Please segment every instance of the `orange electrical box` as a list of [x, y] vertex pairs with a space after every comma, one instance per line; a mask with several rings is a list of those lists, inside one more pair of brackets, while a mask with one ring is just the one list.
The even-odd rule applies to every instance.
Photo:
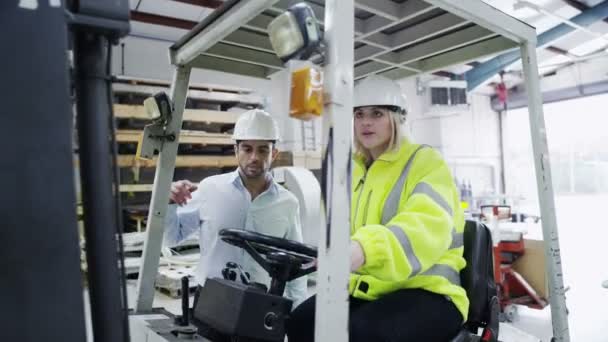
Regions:
[[290, 114], [291, 117], [302, 120], [310, 120], [321, 115], [323, 108], [323, 74], [321, 70], [309, 66], [304, 68], [293, 71], [291, 81]]

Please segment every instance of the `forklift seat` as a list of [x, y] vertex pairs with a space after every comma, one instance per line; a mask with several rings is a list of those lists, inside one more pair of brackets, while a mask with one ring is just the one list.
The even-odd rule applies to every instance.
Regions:
[[474, 221], [466, 220], [464, 234], [464, 257], [466, 261], [466, 267], [460, 272], [461, 284], [466, 292], [470, 302], [468, 318], [460, 332], [449, 342], [461, 342], [476, 341], [480, 339], [477, 335], [479, 327], [483, 329], [480, 341], [498, 342], [499, 312], [499, 306], [493, 268], [493, 245], [490, 231], [484, 224]]

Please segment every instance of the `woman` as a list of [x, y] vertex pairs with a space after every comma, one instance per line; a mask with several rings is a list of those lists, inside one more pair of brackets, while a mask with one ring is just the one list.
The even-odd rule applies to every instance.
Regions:
[[[400, 127], [405, 121], [406, 101], [398, 84], [384, 77], [371, 76], [358, 83], [354, 90], [354, 128], [356, 149], [352, 183], [351, 228], [351, 272], [349, 284], [350, 300], [350, 341], [448, 341], [456, 335], [467, 316], [469, 303], [464, 290], [460, 285], [459, 273], [464, 267], [462, 232], [464, 228], [464, 216], [459, 204], [459, 196], [450, 171], [440, 154], [429, 147], [413, 144], [400, 133]], [[288, 324], [289, 342], [314, 341], [314, 300], [313, 296], [295, 309]]]

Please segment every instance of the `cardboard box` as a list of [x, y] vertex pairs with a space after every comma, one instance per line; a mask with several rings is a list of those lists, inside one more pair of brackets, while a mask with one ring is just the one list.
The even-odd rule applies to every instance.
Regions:
[[513, 265], [513, 269], [522, 275], [525, 280], [532, 286], [540, 297], [547, 300], [549, 299], [549, 290], [548, 277], [546, 273], [546, 260], [544, 252], [544, 240], [524, 239], [525, 249], [525, 254], [517, 260]]

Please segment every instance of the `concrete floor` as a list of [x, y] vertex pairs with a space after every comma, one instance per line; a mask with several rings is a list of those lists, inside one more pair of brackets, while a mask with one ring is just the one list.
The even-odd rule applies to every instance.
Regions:
[[[500, 330], [500, 340], [503, 342], [539, 342], [541, 339], [534, 337], [545, 333], [550, 334], [550, 326], [546, 326], [549, 318], [543, 316], [538, 320], [531, 320], [523, 307], [524, 312], [521, 317], [524, 318], [524, 324], [509, 324], [501, 323]], [[170, 297], [157, 291], [155, 294], [154, 307], [162, 307], [174, 314], [179, 315], [181, 312], [181, 301]], [[87, 294], [85, 290], [85, 310], [87, 321], [87, 342], [93, 342], [91, 331], [90, 312]], [[129, 308], [133, 308], [135, 300], [136, 281], [129, 281], [127, 285]], [[534, 335], [530, 335], [526, 331], [533, 331], [538, 333]], [[542, 339], [543, 342], [550, 339]], [[190, 300], [192, 304], [192, 296]], [[528, 328], [526, 330], [521, 329]]]
[[[606, 243], [608, 243], [608, 224], [604, 212], [608, 203], [608, 196], [559, 196], [556, 201], [565, 285], [571, 289], [567, 292], [567, 303], [569, 310], [570, 341], [601, 342], [608, 342], [608, 334], [603, 331], [603, 327], [608, 327], [608, 289], [602, 287], [602, 282], [608, 279], [608, 269], [606, 253]], [[534, 310], [519, 306], [517, 318], [510, 324], [501, 326], [501, 341], [508, 342], [550, 342], [552, 336], [551, 315], [549, 306], [543, 310]], [[157, 292], [155, 297], [154, 306], [164, 307], [172, 313], [180, 314], [180, 301]], [[128, 285], [129, 303], [133, 307], [136, 281], [130, 281]], [[86, 313], [89, 318], [88, 297], [85, 292]], [[90, 335], [90, 320], [87, 319], [89, 340], [93, 341]], [[536, 338], [522, 336], [519, 331], [526, 332]]]
[[[603, 328], [608, 327], [608, 289], [602, 287], [602, 282], [608, 279], [608, 270], [606, 248], [608, 241], [608, 222], [605, 214], [608, 203], [608, 195], [578, 195], [574, 196], [557, 196], [556, 205], [564, 281], [565, 286], [570, 288], [566, 295], [566, 299], [569, 312], [569, 321], [570, 337], [572, 341], [599, 342], [608, 342], [608, 333], [604, 332]], [[530, 333], [539, 338], [544, 342], [550, 342], [552, 335], [551, 314], [549, 306], [542, 311], [519, 307], [519, 318], [513, 322], [513, 326]]]

